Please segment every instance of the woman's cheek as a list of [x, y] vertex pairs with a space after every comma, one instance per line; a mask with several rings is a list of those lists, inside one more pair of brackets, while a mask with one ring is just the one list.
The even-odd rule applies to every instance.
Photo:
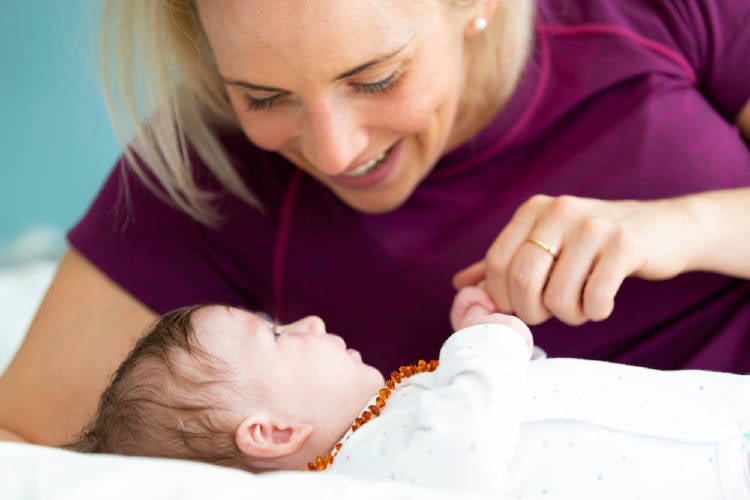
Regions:
[[443, 113], [453, 100], [452, 95], [447, 89], [434, 83], [431, 86], [428, 82], [414, 81], [408, 88], [399, 93], [398, 99], [394, 99], [388, 112], [395, 120], [403, 131], [416, 132], [427, 128], [432, 124], [436, 117]]
[[240, 123], [243, 130], [248, 139], [261, 149], [272, 151], [277, 151], [293, 140], [295, 127], [293, 121], [286, 117], [281, 112], [274, 110], [268, 110], [261, 112], [246, 112], [244, 117], [241, 118]]

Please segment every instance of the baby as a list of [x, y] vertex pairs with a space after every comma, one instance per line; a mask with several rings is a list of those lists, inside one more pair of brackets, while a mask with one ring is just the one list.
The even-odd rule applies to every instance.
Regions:
[[562, 358], [529, 361], [533, 340], [527, 327], [515, 317], [492, 313], [492, 304], [480, 288], [466, 288], [458, 294], [450, 317], [457, 331], [445, 341], [438, 362], [421, 362], [393, 374], [387, 382], [338, 336], [326, 332], [325, 323], [316, 316], [278, 327], [250, 311], [215, 305], [184, 308], [165, 315], [136, 345], [102, 396], [97, 414], [78, 442], [68, 446], [81, 451], [197, 460], [254, 471], [324, 469], [370, 479], [403, 481], [427, 486], [470, 489], [510, 498], [615, 498], [749, 499], [747, 458], [750, 423], [750, 377], [703, 371], [664, 372], [610, 363]]

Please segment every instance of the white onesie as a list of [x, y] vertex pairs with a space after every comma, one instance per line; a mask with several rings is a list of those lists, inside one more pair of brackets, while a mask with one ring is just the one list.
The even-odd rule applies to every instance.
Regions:
[[701, 371], [660, 371], [611, 363], [563, 358], [528, 361], [527, 349], [520, 337], [502, 325], [473, 326], [452, 335], [441, 348], [439, 369], [410, 377], [393, 392], [380, 416], [349, 435], [330, 470], [369, 479], [388, 479], [444, 488], [470, 489], [509, 499], [615, 499], [750, 500], [743, 436], [750, 428], [750, 376]]

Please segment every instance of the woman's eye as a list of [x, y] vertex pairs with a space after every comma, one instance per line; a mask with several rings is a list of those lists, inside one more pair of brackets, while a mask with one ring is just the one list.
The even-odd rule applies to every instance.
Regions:
[[[380, 94], [384, 94], [393, 89], [400, 80], [402, 74], [400, 70], [396, 70], [383, 80], [371, 83], [354, 83], [353, 86], [357, 92], [363, 92], [376, 95]], [[245, 94], [244, 96], [247, 107], [250, 111], [267, 110], [271, 108], [279, 102], [286, 95], [282, 93], [265, 98], [258, 98]]]
[[400, 80], [402, 74], [400, 70], [396, 70], [386, 78], [377, 82], [371, 83], [358, 83], [354, 84], [355, 89], [360, 92], [364, 92], [372, 94], [383, 94], [393, 89]]
[[261, 110], [265, 110], [269, 109], [276, 104], [279, 99], [284, 95], [278, 94], [273, 96], [261, 99], [255, 98], [249, 95], [244, 95], [248, 109], [252, 111]]

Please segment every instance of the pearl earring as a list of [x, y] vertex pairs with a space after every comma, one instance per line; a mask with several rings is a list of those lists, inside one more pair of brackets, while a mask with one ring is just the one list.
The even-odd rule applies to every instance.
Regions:
[[481, 32], [482, 31], [487, 28], [488, 24], [488, 22], [486, 18], [480, 16], [480, 17], [475, 18], [473, 22], [473, 26], [476, 30]]

